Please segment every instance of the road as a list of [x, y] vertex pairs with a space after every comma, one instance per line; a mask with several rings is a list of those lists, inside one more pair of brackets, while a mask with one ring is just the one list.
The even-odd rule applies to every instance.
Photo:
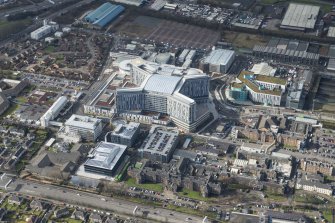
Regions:
[[[202, 222], [202, 218], [197, 217], [161, 208], [154, 208], [150, 206], [143, 205], [123, 200], [106, 197], [100, 195], [78, 191], [51, 185], [46, 185], [28, 181], [17, 179], [8, 187], [8, 192], [16, 192], [24, 195], [59, 201], [68, 204], [92, 208], [95, 209], [113, 212], [130, 216], [135, 216], [163, 222], [176, 223], [184, 222], [187, 218], [191, 218], [193, 223]], [[134, 215], [135, 206], [137, 210]]]

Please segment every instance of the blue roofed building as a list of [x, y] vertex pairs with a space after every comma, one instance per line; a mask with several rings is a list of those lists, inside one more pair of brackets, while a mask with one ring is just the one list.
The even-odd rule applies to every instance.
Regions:
[[125, 9], [123, 6], [119, 5], [115, 5], [108, 2], [103, 4], [102, 5], [93, 11], [87, 14], [84, 19], [85, 19], [85, 21], [90, 23], [95, 26], [101, 27], [101, 28], [105, 26], [112, 21], [118, 17]]

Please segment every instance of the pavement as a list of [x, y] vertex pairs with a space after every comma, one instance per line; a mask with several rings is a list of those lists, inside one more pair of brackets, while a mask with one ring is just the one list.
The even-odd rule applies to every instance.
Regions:
[[37, 183], [20, 179], [17, 179], [8, 186], [7, 192], [16, 192], [24, 195], [57, 201], [72, 205], [82, 206], [90, 208], [109, 212], [113, 212], [130, 216], [136, 216], [136, 217], [149, 219], [161, 222], [178, 223], [188, 221], [194, 223], [203, 222], [202, 218], [161, 208], [157, 208], [132, 202], [99, 195], [91, 193], [83, 192], [57, 186]]

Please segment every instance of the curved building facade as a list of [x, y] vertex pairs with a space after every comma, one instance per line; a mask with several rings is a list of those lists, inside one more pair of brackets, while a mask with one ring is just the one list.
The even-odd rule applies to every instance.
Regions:
[[[181, 129], [185, 131], [193, 131], [203, 122], [209, 117], [210, 113], [208, 108], [209, 94], [209, 82], [210, 78], [200, 70], [191, 68], [187, 69], [170, 65], [161, 65], [139, 59], [130, 60], [127, 67], [130, 68], [129, 73], [132, 83], [138, 86], [134, 88], [125, 88], [117, 89], [116, 96], [116, 107], [117, 113], [128, 113], [134, 111], [139, 111], [156, 112], [169, 115], [175, 124]], [[128, 72], [123, 70], [121, 72]]]

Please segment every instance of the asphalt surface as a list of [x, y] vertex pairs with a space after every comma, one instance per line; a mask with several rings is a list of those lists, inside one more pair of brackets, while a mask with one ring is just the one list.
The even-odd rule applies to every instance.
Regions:
[[[106, 197], [100, 195], [73, 190], [57, 186], [40, 184], [33, 182], [18, 179], [9, 185], [8, 192], [16, 192], [25, 195], [47, 199], [55, 200], [63, 203], [91, 208], [94, 210], [101, 210], [118, 214], [123, 214], [131, 216], [135, 216], [163, 222], [178, 223], [188, 221], [195, 223], [202, 222], [202, 218], [197, 217], [161, 208], [154, 208], [150, 206], [135, 203], [123, 200]], [[134, 215], [135, 206], [137, 209]]]

